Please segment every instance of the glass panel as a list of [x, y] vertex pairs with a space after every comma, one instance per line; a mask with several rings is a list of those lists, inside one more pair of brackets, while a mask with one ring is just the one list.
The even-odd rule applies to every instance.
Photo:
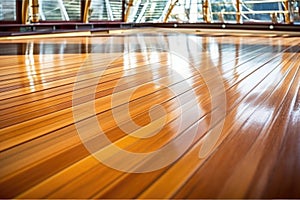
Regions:
[[40, 20], [45, 21], [45, 20], [56, 21], [76, 21], [81, 20], [81, 0], [39, 0], [40, 8]]
[[203, 7], [202, 4], [203, 0], [179, 0], [175, 5], [173, 10], [168, 19], [168, 21], [190, 22], [203, 22], [203, 10], [202, 12]]
[[245, 21], [271, 22], [273, 21], [280, 22], [284, 22], [285, 20], [285, 16], [284, 11], [285, 13], [285, 7], [283, 1], [271, 2], [265, 3], [262, 1], [252, 1], [250, 0], [242, 2], [243, 14], [244, 12], [243, 19]]
[[[300, 20], [300, 0], [239, 0], [240, 5], [238, 9], [236, 0], [208, 0], [207, 3], [208, 17], [211, 22], [222, 22], [237, 23], [237, 11], [240, 10], [241, 22], [263, 22], [284, 23], [288, 22], [287, 18], [288, 12], [290, 13], [291, 21], [295, 23], [295, 24], [299, 24]], [[206, 0], [179, 0], [173, 10], [168, 20], [168, 21], [191, 22], [203, 22], [203, 5]], [[285, 5], [288, 3], [288, 6]]]
[[236, 4], [233, 4], [237, 1], [225, 0], [221, 0], [223, 1], [217, 0], [213, 0], [211, 1], [212, 21], [224, 21], [228, 22], [231, 21], [236, 22], [236, 13], [237, 9]]
[[15, 21], [16, 19], [16, 1], [14, 0], [0, 0], [0, 21]]
[[152, 0], [152, 1], [149, 5], [148, 3], [148, 7], [145, 12], [141, 22], [162, 22], [163, 18], [162, 18], [164, 13], [167, 11], [166, 8], [167, 5], [169, 1], [167, 0]]
[[292, 19], [294, 22], [294, 23], [299, 25], [300, 23], [300, 0], [295, 0], [291, 2], [291, 11]]
[[171, 2], [171, 0], [138, 0], [136, 1], [135, 1], [133, 6], [130, 9], [130, 16], [128, 17], [128, 21], [131, 22], [162, 22]]
[[90, 20], [95, 20], [114, 21], [118, 21], [122, 20], [122, 0], [92, 0], [91, 4], [90, 13], [91, 15]]

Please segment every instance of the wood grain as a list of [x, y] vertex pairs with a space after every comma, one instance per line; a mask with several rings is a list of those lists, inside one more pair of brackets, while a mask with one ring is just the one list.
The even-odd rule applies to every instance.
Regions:
[[[138, 33], [134, 31], [111, 36], [26, 39], [0, 41], [0, 120], [0, 198], [7, 198], [198, 198], [300, 198], [300, 158], [299, 132], [300, 116], [300, 43], [298, 37], [229, 36], [209, 34], [181, 34], [167, 31], [161, 32], [140, 29]], [[190, 145], [182, 155], [169, 164], [157, 170], [141, 173], [123, 172], [108, 166], [96, 159], [95, 155], [102, 155], [119, 166], [128, 163], [114, 147], [138, 154], [155, 152], [173, 143], [172, 151], [181, 151], [194, 130], [196, 134]], [[224, 123], [217, 141], [207, 157], [199, 158], [199, 152], [210, 132], [221, 125], [224, 119]], [[136, 170], [155, 165], [162, 157], [154, 156], [140, 160], [134, 160], [125, 167]], [[221, 111], [218, 106], [214, 107], [213, 100], [222, 95], [223, 87], [226, 102], [219, 102], [225, 105], [227, 111], [214, 117], [215, 113]], [[179, 47], [183, 49], [181, 57], [172, 53], [172, 49], [177, 45], [171, 42], [179, 35], [185, 42]], [[85, 142], [93, 146], [93, 155], [86, 149], [78, 133], [81, 128], [86, 131]], [[104, 141], [97, 126], [101, 127], [102, 132], [112, 143], [108, 144]], [[153, 109], [153, 105], [159, 105], [165, 110], [164, 115], [157, 109]], [[94, 113], [85, 109], [92, 102], [95, 109]], [[141, 47], [148, 42], [151, 48], [146, 50]], [[162, 48], [162, 43], [170, 48], [169, 52]], [[75, 120], [74, 115], [75, 108], [80, 111]], [[110, 58], [115, 55], [121, 55], [111, 62]], [[129, 134], [124, 131], [124, 127], [130, 129]], [[75, 84], [77, 80], [81, 81], [78, 88]], [[97, 119], [98, 125], [94, 124], [93, 117]]]

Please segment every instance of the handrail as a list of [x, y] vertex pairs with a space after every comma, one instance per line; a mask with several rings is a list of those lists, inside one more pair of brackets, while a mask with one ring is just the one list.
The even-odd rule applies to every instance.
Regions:
[[249, 4], [254, 4], [265, 3], [269, 3], [284, 2], [288, 2], [288, 0], [260, 0], [262, 1], [256, 0], [258, 1], [243, 1], [244, 3]]
[[[289, 0], [260, 0], [246, 1], [240, 0], [241, 3], [250, 4], [257, 4], [262, 3], [260, 4], [266, 3], [287, 2], [289, 2]], [[211, 2], [211, 4], [217, 5], [232, 4], [232, 2]]]
[[[267, 10], [269, 11], [244, 11], [241, 13], [246, 14], [263, 14], [280, 13], [285, 14], [290, 12], [286, 11], [272, 10], [271, 10]], [[224, 11], [220, 13], [225, 14], [235, 15], [238, 12], [228, 12]], [[210, 12], [213, 14], [218, 14], [221, 12]]]

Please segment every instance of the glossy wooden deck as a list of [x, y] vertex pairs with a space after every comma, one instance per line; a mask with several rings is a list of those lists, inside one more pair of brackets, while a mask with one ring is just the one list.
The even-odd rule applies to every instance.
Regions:
[[[300, 40], [296, 37], [224, 36], [206, 34], [181, 36], [194, 42], [198, 45], [196, 52], [187, 41], [182, 48], [190, 49], [188, 53], [190, 65], [172, 60], [168, 52], [155, 50], [127, 52], [150, 38], [153, 46], [159, 49], [162, 41], [168, 42], [174, 34], [158, 34], [154, 33], [140, 33], [137, 41], [132, 36], [118, 35], [110, 38], [113, 43], [108, 43], [108, 37], [51, 38], [8, 41], [0, 41], [0, 86], [0, 198], [7, 198], [300, 198]], [[90, 154], [80, 140], [74, 122], [72, 106], [73, 91], [77, 73], [81, 66], [96, 65], [92, 68], [83, 68], [82, 73], [86, 75], [86, 81], [93, 81], [95, 72], [103, 66], [105, 62], [100, 55], [105, 53], [104, 48], [112, 54], [121, 52], [123, 56], [115, 60], [97, 84], [94, 102], [98, 120], [104, 132], [114, 144], [130, 152], [145, 153], [158, 150], [169, 143], [174, 139], [182, 113], [189, 117], [181, 119], [185, 131], [197, 127], [197, 134], [192, 144], [180, 158], [166, 167], [152, 172], [142, 173], [129, 173], [116, 170], [106, 166]], [[130, 97], [129, 105], [131, 118], [122, 118], [124, 124], [128, 124], [132, 120], [139, 125], [151, 127], [142, 129], [144, 135], [156, 128], [155, 121], [151, 121], [147, 111], [155, 104], [161, 104], [167, 112], [166, 124], [158, 134], [150, 138], [142, 139], [124, 134], [114, 119], [110, 102], [115, 86], [122, 77], [120, 105], [127, 102], [126, 90], [141, 85]], [[209, 73], [209, 85], [218, 88], [217, 74], [210, 74], [213, 69], [219, 69], [226, 96], [226, 113], [211, 122], [212, 106], [210, 92], [201, 73]], [[215, 146], [206, 158], [199, 158], [198, 154], [204, 138], [224, 118], [224, 126]], [[192, 105], [189, 90], [172, 73], [173, 66], [190, 70], [185, 81], [190, 83], [197, 96], [199, 105]], [[94, 100], [84, 92], [80, 95], [82, 104]], [[82, 123], [88, 126], [91, 113], [82, 113]], [[194, 115], [195, 107], [201, 108], [201, 115]], [[177, 97], [170, 88], [182, 91]], [[164, 87], [157, 86], [157, 80], [164, 82]], [[157, 160], [147, 160], [145, 165], [150, 165]], [[104, 151], [110, 147], [105, 146], [96, 151]], [[179, 142], [173, 149], [183, 148]], [[114, 152], [109, 152], [107, 157], [113, 157]], [[181, 95], [182, 102], [175, 101]]]

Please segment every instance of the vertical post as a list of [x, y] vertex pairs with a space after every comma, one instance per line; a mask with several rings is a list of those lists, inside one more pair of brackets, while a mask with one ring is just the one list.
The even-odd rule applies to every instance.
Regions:
[[134, 0], [129, 0], [126, 11], [124, 19], [125, 22], [129, 21], [128, 20], [128, 18], [130, 14], [130, 12], [132, 8]]
[[122, 0], [122, 22], [125, 22], [125, 0]]
[[236, 18], [237, 23], [241, 23], [241, 15], [240, 4], [240, 0], [236, 0], [236, 5], [237, 9]]
[[291, 22], [290, 15], [290, 11], [289, 4], [288, 0], [285, 0], [284, 3], [284, 9], [286, 13], [285, 14], [285, 22], [288, 24], [292, 23]]
[[91, 0], [85, 0], [84, 11], [83, 19], [83, 23], [88, 23], [89, 21], [90, 12]]
[[38, 0], [32, 0], [32, 7], [31, 5], [32, 9], [32, 22], [34, 23], [38, 23], [39, 21], [39, 7]]
[[202, 3], [203, 9], [203, 16], [204, 20], [206, 23], [210, 23], [211, 22], [210, 17], [209, 4], [209, 0], [204, 0], [203, 5]]
[[298, 9], [298, 14], [300, 17], [300, 0], [297, 1]]
[[22, 24], [26, 24], [27, 23], [28, 15], [29, 0], [23, 0], [22, 5]]

